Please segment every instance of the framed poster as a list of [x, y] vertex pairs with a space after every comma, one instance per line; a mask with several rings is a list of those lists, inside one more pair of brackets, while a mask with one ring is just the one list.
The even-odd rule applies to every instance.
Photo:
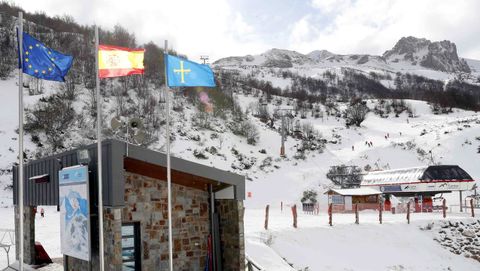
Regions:
[[90, 228], [89, 197], [88, 174], [88, 166], [74, 166], [63, 169], [59, 171], [59, 192], [60, 216], [61, 252], [66, 255], [83, 260], [90, 261], [91, 257], [91, 241]]

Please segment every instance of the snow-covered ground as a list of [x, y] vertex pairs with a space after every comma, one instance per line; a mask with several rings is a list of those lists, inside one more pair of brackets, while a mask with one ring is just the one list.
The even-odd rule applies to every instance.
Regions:
[[[174, 155], [210, 166], [233, 171], [247, 176], [247, 191], [252, 195], [245, 200], [246, 209], [245, 220], [246, 251], [249, 257], [268, 270], [296, 270], [308, 268], [312, 270], [382, 270], [413, 270], [480, 270], [480, 263], [451, 253], [433, 240], [433, 234], [426, 231], [420, 231], [419, 227], [433, 220], [442, 220], [440, 214], [412, 214], [412, 224], [406, 224], [404, 215], [385, 214], [384, 225], [378, 225], [376, 214], [362, 213], [360, 219], [361, 225], [354, 225], [352, 215], [339, 215], [334, 218], [335, 227], [328, 227], [325, 212], [319, 216], [299, 214], [299, 229], [292, 229], [291, 216], [287, 206], [297, 204], [306, 188], [318, 191], [321, 210], [325, 210], [326, 197], [323, 193], [331, 183], [325, 176], [330, 166], [342, 164], [364, 166], [369, 165], [373, 168], [395, 168], [427, 165], [433, 162], [443, 164], [457, 164], [467, 171], [474, 179], [480, 179], [479, 155], [476, 149], [480, 144], [480, 116], [474, 112], [454, 109], [453, 113], [446, 115], [434, 115], [426, 102], [407, 100], [415, 112], [416, 118], [409, 118], [405, 112], [396, 117], [392, 114], [386, 119], [370, 113], [360, 127], [347, 129], [343, 119], [330, 116], [316, 119], [309, 116], [300, 122], [309, 122], [329, 141], [336, 140], [336, 144], [328, 143], [323, 153], [310, 152], [305, 160], [295, 160], [293, 156], [300, 141], [288, 136], [286, 143], [287, 158], [279, 158], [280, 134], [252, 116], [248, 116], [259, 130], [259, 141], [256, 146], [248, 145], [245, 139], [232, 134], [227, 128], [213, 131], [193, 127], [191, 121], [195, 113], [194, 106], [186, 106], [183, 112], [173, 112], [175, 131], [181, 130], [186, 132], [187, 136], [177, 136], [172, 147]], [[17, 87], [13, 79], [0, 82], [0, 111], [2, 115], [0, 126], [0, 169], [8, 169], [17, 159]], [[52, 257], [60, 257], [59, 218], [55, 208], [46, 208], [47, 218], [36, 220], [37, 230], [36, 240], [41, 242]], [[11, 183], [11, 175], [7, 173], [0, 176], [0, 215], [0, 228], [13, 228], [12, 191], [4, 188]], [[238, 162], [231, 148], [256, 161], [253, 167], [247, 170], [232, 169], [232, 165]], [[216, 147], [220, 155], [207, 154], [207, 159], [196, 159], [192, 150]], [[267, 203], [272, 206], [269, 232], [263, 230], [263, 209]], [[244, 109], [259, 99], [254, 97], [234, 94]], [[445, 195], [451, 210], [458, 204], [458, 194]], [[469, 220], [465, 215], [451, 213], [448, 219]], [[272, 159], [271, 165], [262, 169], [258, 166], [268, 158]], [[41, 96], [26, 97], [27, 105], [32, 104]], [[282, 201], [287, 208], [281, 214], [277, 209]], [[277, 81], [273, 85], [285, 87], [288, 81]], [[26, 147], [31, 150], [35, 147], [27, 138]], [[0, 256], [0, 267], [5, 266], [5, 256]], [[198, 135], [201, 139], [197, 141], [188, 137]], [[365, 146], [366, 141], [373, 142], [373, 147]], [[373, 107], [375, 100], [369, 100], [368, 106]], [[274, 106], [269, 104], [269, 110], [273, 113]], [[428, 155], [419, 155], [419, 149]], [[162, 148], [159, 142], [154, 148]], [[285, 98], [282, 107], [287, 107]], [[288, 263], [295, 265], [292, 269]]]
[[[41, 243], [51, 258], [56, 258], [63, 257], [60, 251], [60, 219], [59, 212], [56, 211], [56, 206], [38, 206], [38, 210], [44, 207], [45, 213], [45, 217], [42, 218], [38, 212], [35, 221], [35, 241]], [[5, 207], [0, 209], [0, 229], [14, 229], [14, 212], [12, 207]], [[0, 269], [5, 268], [7, 264], [7, 254], [2, 250], [0, 250]], [[15, 261], [15, 247], [12, 247], [9, 254], [11, 263]], [[48, 270], [55, 270], [53, 269], [45, 269]]]
[[[299, 213], [298, 222], [298, 228], [292, 228], [292, 215], [289, 207], [285, 207], [282, 212], [277, 208], [270, 209], [269, 230], [263, 230], [264, 210], [258, 209], [247, 209], [245, 215], [246, 250], [248, 255], [261, 267], [265, 270], [291, 271], [295, 270], [336, 271], [396, 271], [437, 270], [461, 271], [480, 270], [480, 263], [460, 255], [455, 255], [435, 241], [435, 232], [419, 229], [432, 222], [439, 224], [443, 219], [441, 213], [411, 213], [411, 224], [407, 224], [405, 214], [397, 214], [383, 213], [383, 225], [378, 223], [378, 213], [366, 211], [360, 213], [360, 224], [356, 226], [354, 214], [334, 214], [332, 228], [328, 224], [328, 218], [325, 212], [315, 215]], [[475, 221], [465, 213], [447, 213], [447, 221]]]

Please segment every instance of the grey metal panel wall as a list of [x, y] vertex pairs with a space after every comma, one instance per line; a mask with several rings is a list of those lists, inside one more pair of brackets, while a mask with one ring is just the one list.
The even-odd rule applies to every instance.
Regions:
[[[26, 206], [49, 205], [58, 205], [59, 186], [58, 183], [58, 171], [63, 167], [78, 165], [76, 150], [73, 150], [37, 160], [29, 162], [24, 166], [25, 171], [24, 188], [24, 202]], [[102, 146], [103, 156], [103, 197], [104, 205], [115, 207], [124, 205], [123, 191], [120, 195], [118, 192], [123, 190], [123, 158], [122, 151], [125, 146], [117, 141], [108, 140], [103, 142]], [[96, 207], [97, 197], [97, 156], [96, 143], [86, 147], [90, 155], [91, 159], [89, 164], [90, 194], [93, 202], [92, 207]], [[18, 177], [17, 167], [13, 167], [13, 184], [14, 204], [17, 204], [18, 194], [18, 185], [17, 181]], [[37, 183], [28, 179], [32, 177], [44, 174], [48, 174], [50, 179], [48, 183]], [[119, 157], [112, 159], [112, 152]]]
[[111, 198], [110, 202], [112, 207], [119, 207], [124, 206], [125, 202], [124, 194], [125, 193], [124, 159], [126, 148], [125, 143], [118, 141], [113, 141], [112, 139], [110, 147], [110, 159], [111, 166], [110, 185], [112, 186], [110, 190], [111, 192]]

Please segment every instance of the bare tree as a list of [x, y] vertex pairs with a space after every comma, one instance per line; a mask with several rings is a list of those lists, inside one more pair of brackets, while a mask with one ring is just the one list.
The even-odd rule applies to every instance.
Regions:
[[350, 188], [359, 187], [361, 180], [361, 169], [356, 166], [352, 166], [340, 165], [338, 166], [331, 166], [326, 176], [329, 179], [336, 185], [340, 186], [342, 188]]
[[368, 107], [366, 106], [365, 102], [360, 101], [350, 105], [346, 110], [345, 112], [346, 122], [347, 126], [351, 125], [355, 125], [359, 127], [361, 123], [365, 120], [366, 116], [369, 111]]

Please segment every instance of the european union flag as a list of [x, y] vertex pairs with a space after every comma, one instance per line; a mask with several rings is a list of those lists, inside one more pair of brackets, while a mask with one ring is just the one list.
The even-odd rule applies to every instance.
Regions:
[[169, 87], [193, 87], [197, 86], [212, 87], [216, 87], [213, 72], [208, 65], [200, 64], [181, 58], [169, 55], [166, 55], [165, 59], [167, 72], [167, 82]]
[[72, 56], [62, 54], [49, 48], [31, 36], [24, 32], [23, 35], [23, 73], [25, 73], [40, 79], [55, 81], [65, 81], [64, 77], [66, 76], [72, 64], [73, 60]]

